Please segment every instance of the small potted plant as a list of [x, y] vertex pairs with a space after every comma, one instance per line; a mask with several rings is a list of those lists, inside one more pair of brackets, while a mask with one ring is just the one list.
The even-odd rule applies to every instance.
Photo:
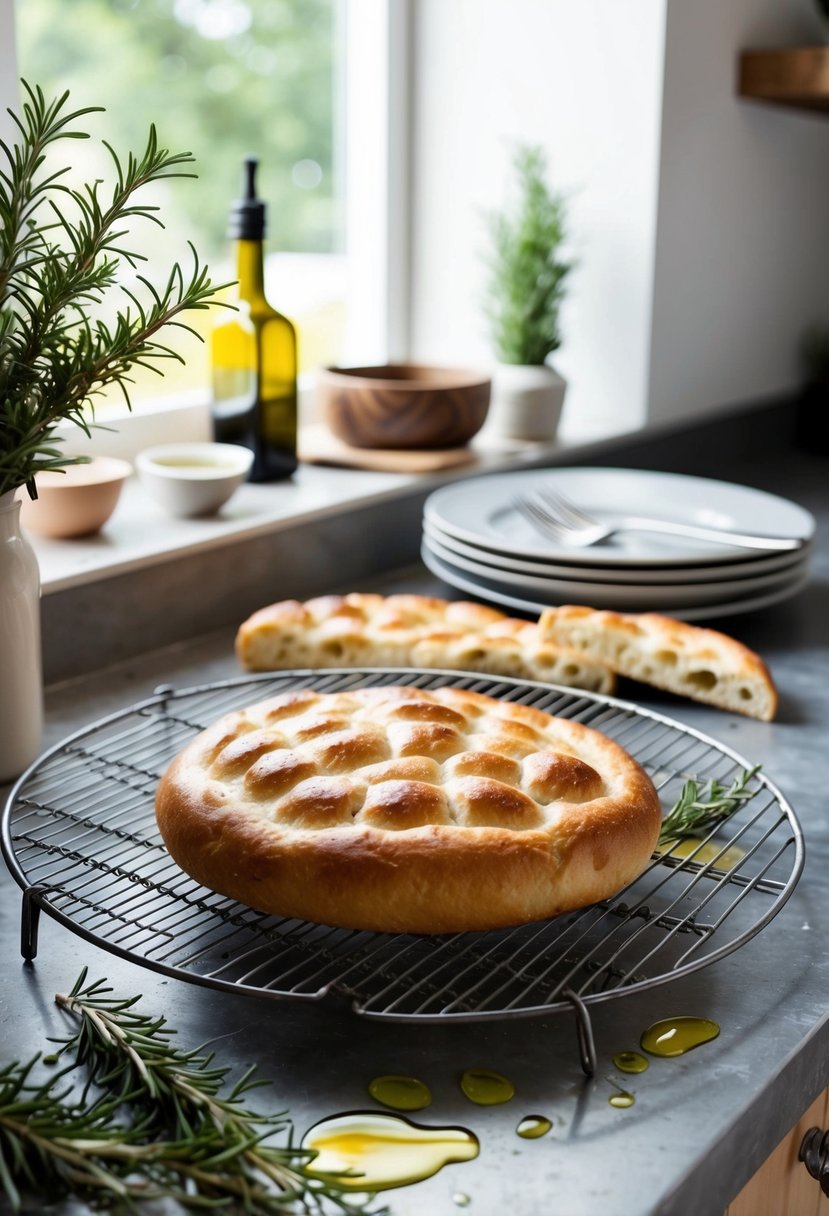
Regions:
[[42, 91], [23, 82], [24, 98], [20, 114], [9, 111], [17, 131], [13, 147], [0, 141], [0, 691], [0, 781], [18, 774], [39, 751], [42, 715], [38, 568], [32, 549], [19, 527], [20, 494], [37, 497], [36, 475], [80, 462], [61, 450], [60, 423], [76, 424], [89, 434], [92, 397], [108, 384], [119, 384], [129, 404], [130, 369], [180, 357], [159, 340], [159, 329], [170, 323], [189, 328], [180, 318], [184, 312], [208, 307], [217, 291], [193, 250], [193, 271], [188, 277], [175, 263], [159, 288], [137, 272], [145, 257], [129, 248], [128, 229], [138, 221], [161, 223], [155, 206], [136, 199], [137, 192], [151, 183], [174, 176], [193, 176], [181, 170], [194, 159], [187, 153], [172, 154], [161, 147], [151, 126], [144, 155], [121, 158], [106, 144], [115, 169], [110, 187], [98, 179], [79, 186], [71, 184], [68, 166], [52, 164], [56, 144], [89, 137], [76, 124], [100, 106], [71, 111], [67, 107], [68, 94], [47, 103]]
[[493, 380], [493, 397], [487, 427], [490, 434], [508, 438], [549, 441], [555, 436], [563, 405], [566, 383], [547, 361], [560, 344], [559, 313], [572, 263], [561, 255], [565, 237], [566, 206], [563, 199], [547, 185], [545, 156], [540, 148], [522, 145], [517, 148], [513, 162], [519, 188], [515, 208], [489, 216], [491, 248], [487, 261], [488, 271], [486, 310], [494, 352], [498, 361]]

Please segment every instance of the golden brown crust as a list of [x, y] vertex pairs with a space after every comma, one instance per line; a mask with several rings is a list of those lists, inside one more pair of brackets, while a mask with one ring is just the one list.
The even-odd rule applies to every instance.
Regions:
[[760, 656], [730, 636], [655, 613], [626, 614], [580, 606], [568, 605], [545, 610], [539, 621], [539, 632], [552, 643], [573, 647], [596, 661], [605, 662], [617, 673], [687, 697], [762, 720], [771, 721], [776, 713], [779, 698], [771, 674]]
[[396, 686], [331, 694], [289, 693], [225, 717], [193, 740], [163, 775], [156, 798], [157, 819], [168, 850], [182, 868], [201, 884], [266, 912], [353, 928], [398, 932], [437, 933], [495, 928], [549, 917], [611, 896], [638, 875], [651, 857], [662, 821], [657, 793], [647, 775], [622, 748], [594, 730], [528, 707], [449, 687], [432, 692]]
[[290, 599], [259, 610], [240, 626], [235, 642], [239, 662], [250, 671], [298, 668], [382, 666], [479, 671], [605, 692], [613, 692], [614, 679], [606, 664], [592, 661], [575, 651], [552, 644], [541, 636], [535, 623], [511, 617], [483, 604], [415, 595], [382, 596], [368, 593], [353, 593], [343, 596], [323, 596], [302, 603]]

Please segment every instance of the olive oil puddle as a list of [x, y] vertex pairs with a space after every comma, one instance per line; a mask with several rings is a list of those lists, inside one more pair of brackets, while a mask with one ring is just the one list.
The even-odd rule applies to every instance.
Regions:
[[478, 1105], [485, 1106], [499, 1105], [509, 1101], [515, 1096], [515, 1087], [507, 1078], [497, 1072], [481, 1069], [466, 1069], [460, 1078], [460, 1085], [463, 1092], [470, 1101]]
[[678, 859], [690, 859], [701, 865], [713, 864], [717, 869], [728, 870], [736, 866], [745, 856], [744, 850], [735, 845], [725, 846], [713, 840], [704, 842], [696, 838], [690, 837], [668, 843], [656, 849], [660, 854]]
[[616, 1069], [622, 1072], [632, 1074], [639, 1074], [647, 1070], [649, 1066], [649, 1062], [646, 1057], [635, 1051], [624, 1051], [616, 1054], [613, 1058], [613, 1063]]
[[720, 1026], [710, 1019], [687, 1016], [681, 1016], [661, 1020], [651, 1025], [641, 1036], [640, 1045], [643, 1050], [654, 1056], [669, 1058], [680, 1056], [700, 1045], [715, 1039], [720, 1033]]
[[432, 1095], [427, 1085], [416, 1078], [408, 1076], [394, 1074], [381, 1076], [373, 1079], [368, 1086], [369, 1095], [383, 1105], [395, 1110], [414, 1111], [423, 1109], [432, 1103]]
[[[718, 1037], [720, 1030], [719, 1024], [710, 1019], [687, 1016], [679, 1016], [660, 1020], [654, 1023], [643, 1032], [640, 1039], [640, 1047], [651, 1055], [664, 1058], [674, 1058]], [[635, 1051], [622, 1051], [613, 1056], [613, 1064], [618, 1071], [631, 1074], [640, 1074], [649, 1068], [649, 1059]], [[628, 1108], [635, 1104], [635, 1096], [617, 1085], [609, 1076], [608, 1079], [615, 1091], [608, 1099], [610, 1105], [617, 1108]]]
[[550, 1131], [553, 1125], [551, 1120], [543, 1116], [537, 1115], [531, 1115], [523, 1118], [519, 1123], [516, 1129], [516, 1134], [523, 1139], [537, 1139], [542, 1137]]
[[424, 1127], [399, 1116], [373, 1112], [355, 1112], [325, 1119], [307, 1131], [300, 1146], [318, 1154], [307, 1168], [309, 1173], [334, 1179], [343, 1189], [351, 1191], [376, 1191], [410, 1185], [432, 1176], [449, 1163], [468, 1161], [478, 1156], [480, 1143], [473, 1133], [461, 1127]]

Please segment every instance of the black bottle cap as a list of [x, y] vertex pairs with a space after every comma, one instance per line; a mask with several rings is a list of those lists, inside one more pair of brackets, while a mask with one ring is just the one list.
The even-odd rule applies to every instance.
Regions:
[[255, 177], [259, 161], [252, 156], [244, 159], [245, 183], [245, 193], [243, 198], [235, 201], [230, 211], [228, 235], [234, 239], [260, 241], [264, 239], [266, 224], [266, 207], [264, 202], [256, 197]]

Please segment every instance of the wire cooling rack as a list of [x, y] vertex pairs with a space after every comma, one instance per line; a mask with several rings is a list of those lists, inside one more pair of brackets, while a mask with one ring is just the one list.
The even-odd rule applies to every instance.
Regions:
[[565, 1008], [575, 1008], [583, 1066], [590, 1072], [595, 1057], [587, 1005], [671, 980], [721, 958], [760, 931], [785, 904], [804, 866], [802, 831], [783, 795], [760, 773], [751, 778], [752, 797], [725, 824], [694, 846], [688, 856], [655, 855], [644, 874], [614, 898], [568, 915], [507, 930], [426, 937], [353, 931], [266, 915], [207, 890], [184, 874], [166, 852], [155, 824], [155, 787], [168, 762], [200, 731], [226, 712], [291, 689], [336, 692], [359, 687], [399, 684], [425, 689], [455, 686], [537, 708], [597, 728], [627, 749], [652, 777], [667, 812], [688, 779], [729, 783], [750, 764], [723, 745], [661, 715], [609, 697], [534, 683], [454, 673], [375, 670], [271, 673], [186, 689], [159, 688], [154, 696], [73, 734], [34, 764], [10, 792], [2, 823], [2, 849], [9, 868], [23, 890], [21, 953], [34, 958], [41, 908], [87, 941], [159, 972], [215, 988], [251, 992], [270, 998], [319, 999], [333, 992], [349, 998], [357, 1014], [381, 1019], [476, 1020], [547, 1014]]

